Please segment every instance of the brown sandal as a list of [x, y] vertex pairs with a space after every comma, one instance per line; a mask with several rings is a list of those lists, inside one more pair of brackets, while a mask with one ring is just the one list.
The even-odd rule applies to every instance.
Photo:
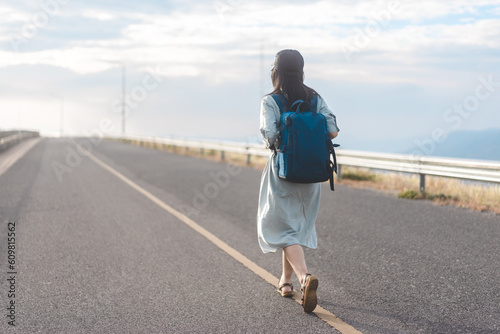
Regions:
[[[278, 282], [278, 286], [277, 290], [281, 295], [283, 297], [292, 297], [293, 295], [293, 285], [290, 283], [286, 283], [280, 284], [281, 280]], [[287, 286], [289, 286], [291, 289], [291, 291], [283, 291], [282, 289]]]
[[301, 286], [302, 297], [301, 302], [302, 300], [302, 306], [305, 313], [310, 313], [314, 310], [317, 305], [317, 296], [316, 291], [318, 287], [318, 278], [315, 276], [307, 273], [303, 283]]

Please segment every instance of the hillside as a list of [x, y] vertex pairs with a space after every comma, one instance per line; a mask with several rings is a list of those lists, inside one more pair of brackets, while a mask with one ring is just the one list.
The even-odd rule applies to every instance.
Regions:
[[449, 134], [445, 142], [440, 144], [437, 144], [434, 153], [431, 155], [436, 156], [459, 158], [474, 159], [500, 161], [500, 129], [487, 129], [489, 130], [477, 131], [458, 131]]

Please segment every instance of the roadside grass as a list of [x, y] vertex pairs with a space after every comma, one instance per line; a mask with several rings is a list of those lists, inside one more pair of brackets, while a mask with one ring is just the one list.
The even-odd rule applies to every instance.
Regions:
[[[430, 200], [439, 205], [452, 205], [475, 210], [500, 214], [500, 185], [489, 185], [448, 178], [428, 176], [426, 178], [426, 193], [419, 193], [419, 175], [399, 173], [376, 173], [367, 168], [342, 167], [341, 181], [336, 181], [337, 183], [359, 188], [369, 188], [384, 191], [401, 198], [416, 200]], [[243, 166], [251, 167], [262, 170], [266, 164], [268, 157], [251, 156], [250, 164], [246, 164], [248, 158], [245, 154], [229, 153], [224, 153], [224, 160], [220, 151], [210, 150], [201, 150], [197, 148], [188, 148], [157, 143], [147, 143], [130, 140], [117, 140], [126, 143], [162, 150], [173, 153], [217, 161], [223, 161], [227, 163]]]
[[[423, 199], [430, 200], [438, 204], [445, 205], [454, 205], [459, 207], [472, 209], [480, 211], [488, 211], [500, 214], [500, 186], [493, 184], [483, 184], [475, 182], [469, 182], [456, 179], [430, 176], [426, 176], [426, 192], [422, 193], [419, 192], [419, 176], [415, 175], [399, 173], [374, 173], [368, 169], [360, 168], [344, 168], [342, 172], [342, 180], [338, 183], [358, 187], [363, 187], [376, 189], [393, 193], [401, 198], [418, 200]], [[355, 178], [370, 179], [359, 181]]]
[[224, 152], [224, 159], [222, 159], [222, 155], [220, 151], [214, 150], [204, 150], [197, 148], [190, 148], [151, 142], [145, 142], [127, 139], [111, 139], [113, 140], [126, 143], [144, 147], [166, 151], [172, 153], [217, 161], [223, 161], [227, 163], [242, 166], [251, 167], [259, 169], [263, 169], [267, 162], [267, 157], [251, 156], [250, 164], [247, 163], [248, 156], [243, 154]]
[[351, 169], [343, 169], [342, 174], [342, 178], [347, 180], [360, 181], [376, 181], [378, 176], [374, 174], [368, 170], [364, 170], [358, 169], [357, 170]]

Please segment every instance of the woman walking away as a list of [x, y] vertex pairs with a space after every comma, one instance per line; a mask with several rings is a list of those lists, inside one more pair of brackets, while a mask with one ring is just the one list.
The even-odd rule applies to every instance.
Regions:
[[[277, 169], [277, 160], [275, 155], [271, 155], [262, 174], [260, 188], [259, 202], [257, 218], [259, 245], [264, 253], [275, 252], [282, 249], [282, 274], [278, 284], [278, 292], [284, 297], [293, 297], [292, 275], [294, 271], [301, 284], [303, 310], [308, 313], [313, 311], [317, 304], [317, 298], [318, 278], [308, 273], [303, 248], [317, 249], [317, 238], [315, 224], [319, 208], [320, 198], [320, 183], [293, 183], [280, 178]], [[336, 118], [316, 91], [304, 84], [304, 60], [301, 54], [295, 50], [283, 50], [277, 53], [271, 75], [272, 83], [274, 88], [273, 92], [262, 99], [260, 117], [260, 130], [265, 143], [268, 148], [278, 147], [280, 123], [280, 108], [271, 94], [280, 94], [284, 96], [287, 104], [285, 110], [296, 100], [310, 101], [317, 98], [316, 111], [323, 114], [326, 118], [327, 124], [327, 131], [331, 139], [337, 136], [339, 130], [336, 123]]]

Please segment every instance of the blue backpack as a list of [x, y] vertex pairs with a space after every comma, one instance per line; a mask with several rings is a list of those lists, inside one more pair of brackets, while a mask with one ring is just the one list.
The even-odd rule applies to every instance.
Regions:
[[[272, 147], [277, 158], [277, 165], [279, 177], [291, 182], [302, 183], [311, 183], [322, 182], [330, 180], [330, 185], [332, 192], [334, 189], [334, 178], [333, 173], [337, 171], [337, 163], [334, 148], [340, 146], [337, 144], [333, 144], [328, 134], [326, 117], [322, 114], [316, 111], [317, 107], [318, 96], [314, 95], [311, 101], [307, 102], [300, 100], [295, 101], [287, 111], [285, 108], [289, 103], [283, 94], [271, 94], [279, 107], [280, 111], [280, 131], [279, 144], [278, 148]], [[332, 154], [334, 162], [329, 159]]]

